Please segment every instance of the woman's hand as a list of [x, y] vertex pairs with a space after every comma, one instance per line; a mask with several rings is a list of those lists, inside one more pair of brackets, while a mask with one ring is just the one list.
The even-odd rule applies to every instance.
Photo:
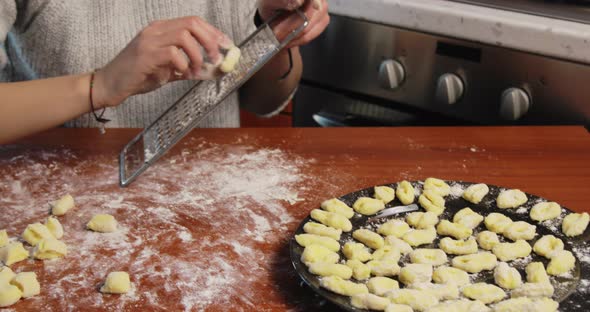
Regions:
[[152, 91], [171, 81], [186, 79], [203, 79], [206, 74], [203, 70], [204, 63], [220, 64], [223, 58], [220, 52], [220, 48], [227, 49], [233, 45], [230, 39], [219, 30], [198, 17], [181, 18], [154, 22], [145, 28], [108, 64], [96, 73], [94, 99], [96, 107], [102, 107], [115, 106], [123, 102], [127, 97]]
[[[309, 24], [299, 37], [295, 39], [289, 44], [288, 48], [304, 45], [312, 41], [324, 31], [330, 22], [330, 17], [328, 13], [328, 4], [327, 0], [260, 0], [258, 4], [259, 13], [263, 20], [268, 20], [276, 11], [281, 10], [291, 11], [300, 8], [309, 20]], [[291, 31], [297, 27], [301, 22], [299, 18], [294, 16], [283, 21], [273, 28], [278, 38], [282, 39]]]

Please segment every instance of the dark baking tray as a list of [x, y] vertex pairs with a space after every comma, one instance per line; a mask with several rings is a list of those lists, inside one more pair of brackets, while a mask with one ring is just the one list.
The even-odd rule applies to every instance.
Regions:
[[[561, 231], [561, 221], [565, 215], [573, 212], [562, 206], [562, 213], [558, 223], [545, 221], [541, 223], [532, 220], [529, 216], [530, 209], [536, 203], [549, 200], [527, 193], [528, 201], [522, 207], [526, 208], [526, 214], [517, 209], [500, 209], [496, 207], [495, 200], [500, 192], [508, 188], [488, 185], [490, 191], [479, 204], [473, 204], [460, 197], [450, 195], [446, 197], [446, 211], [438, 218], [443, 219], [451, 219], [454, 214], [461, 209], [467, 207], [485, 216], [493, 212], [503, 213], [515, 221], [526, 221], [537, 226], [537, 235], [534, 240], [528, 241], [532, 246], [540, 236], [551, 234], [559, 238], [564, 242], [566, 250], [574, 250], [582, 251], [589, 249], [590, 235], [590, 226], [582, 235], [572, 238], [566, 237]], [[590, 299], [585, 297], [590, 296], [579, 287], [580, 281], [590, 279], [590, 263], [579, 261], [577, 252], [573, 252], [577, 260], [571, 277], [551, 277], [552, 284], [555, 288], [553, 299], [560, 303], [559, 311], [565, 312], [584, 311], [590, 311]], [[290, 255], [293, 266], [305, 283], [321, 296], [347, 311], [368, 311], [355, 308], [350, 304], [350, 298], [336, 294], [320, 287], [318, 276], [309, 273], [306, 267], [300, 260], [303, 249], [294, 239], [294, 235], [304, 233], [303, 228], [304, 224], [312, 220], [308, 215], [300, 224], [290, 241]], [[350, 207], [359, 196], [373, 197], [373, 187], [371, 187], [338, 197]], [[548, 260], [532, 252], [530, 261], [521, 261], [509, 262], [510, 265], [518, 269], [525, 281], [526, 275], [523, 268], [531, 261], [539, 261], [547, 265]], [[367, 218], [356, 213], [352, 220], [353, 230], [368, 225]], [[474, 282], [485, 281], [494, 284], [492, 271], [484, 271], [478, 275]], [[371, 228], [375, 230], [377, 226], [391, 219], [405, 217], [406, 213], [395, 215], [371, 222]], [[450, 185], [464, 189], [475, 183], [458, 181], [446, 181]], [[340, 240], [342, 246], [344, 242], [352, 240], [351, 232], [343, 233]], [[486, 229], [483, 222], [474, 230], [474, 234]], [[397, 198], [385, 207], [402, 205]], [[415, 181], [410, 183], [416, 188], [422, 188], [422, 182]], [[420, 246], [421, 248], [438, 247], [438, 239], [431, 245]], [[393, 183], [385, 185], [396, 188], [398, 183]], [[500, 241], [506, 241], [500, 234]], [[344, 255], [340, 252], [341, 259], [345, 259]], [[448, 255], [450, 260], [454, 256]]]

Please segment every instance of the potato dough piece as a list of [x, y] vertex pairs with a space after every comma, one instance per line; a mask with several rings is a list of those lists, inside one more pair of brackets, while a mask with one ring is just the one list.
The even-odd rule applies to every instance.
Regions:
[[386, 204], [394, 200], [395, 198], [395, 191], [393, 188], [385, 186], [375, 186], [374, 189], [374, 197], [382, 201]]
[[40, 293], [40, 285], [34, 272], [22, 272], [17, 274], [9, 283], [16, 286], [21, 290], [23, 298], [27, 298], [41, 294]]
[[29, 252], [24, 248], [22, 243], [18, 242], [13, 242], [4, 247], [0, 248], [0, 260], [7, 266], [8, 266], [26, 259], [29, 257]]
[[479, 246], [483, 249], [488, 250], [492, 250], [494, 246], [500, 243], [499, 239], [496, 233], [491, 231], [483, 231], [479, 233], [478, 232], [477, 239]]
[[494, 271], [494, 279], [496, 284], [501, 287], [509, 290], [517, 288], [522, 285], [522, 279], [520, 274], [517, 269], [510, 267], [506, 262], [500, 262]]
[[55, 238], [60, 239], [62, 238], [64, 233], [63, 228], [60, 222], [59, 222], [57, 218], [53, 217], [49, 217], [46, 221], [45, 225], [50, 232]]
[[430, 249], [425, 248], [421, 249], [416, 249], [410, 253], [410, 259], [412, 263], [429, 264], [433, 266], [438, 266], [443, 264], [447, 262], [447, 256], [443, 250], [437, 249]]
[[384, 241], [383, 237], [376, 233], [372, 231], [365, 229], [358, 229], [360, 230], [355, 230], [352, 235], [355, 239], [363, 243], [369, 247], [374, 249], [378, 249], [384, 246]]
[[371, 274], [375, 276], [394, 276], [398, 275], [400, 271], [400, 267], [396, 261], [388, 260], [371, 260], [366, 264], [371, 270]]
[[378, 296], [384, 296], [388, 292], [395, 289], [399, 289], [399, 284], [396, 280], [386, 277], [379, 276], [377, 277], [372, 277], [366, 284], [369, 290], [369, 292]]
[[346, 204], [340, 200], [336, 198], [332, 198], [321, 203], [321, 208], [326, 211], [339, 214], [349, 219], [353, 217], [354, 215], [354, 210]]
[[425, 210], [433, 213], [439, 216], [444, 212], [445, 208], [445, 202], [444, 198], [433, 191], [425, 190], [419, 197], [419, 203]]
[[443, 284], [421, 283], [415, 283], [408, 286], [408, 288], [415, 289], [428, 292], [436, 297], [439, 301], [446, 300], [457, 299], [459, 296], [459, 290], [457, 285], [451, 284]]
[[515, 289], [511, 292], [511, 298], [526, 297], [530, 298], [535, 297], [549, 297], [553, 296], [554, 290], [553, 286], [549, 283], [523, 283], [519, 288]]
[[557, 252], [553, 254], [551, 260], [547, 266], [547, 273], [550, 275], [559, 275], [564, 274], [568, 272], [574, 268], [576, 260], [572, 253], [567, 250], [557, 251]]
[[426, 283], [431, 281], [433, 273], [433, 266], [428, 264], [408, 264], [401, 268], [399, 275], [399, 281], [406, 285], [410, 285], [416, 283]]
[[494, 305], [494, 312], [515, 312], [532, 311], [536, 310], [531, 310], [532, 304], [533, 306], [533, 301], [529, 298], [525, 297], [521, 297], [519, 298], [514, 298], [503, 301], [498, 303]]
[[366, 197], [359, 197], [353, 205], [353, 209], [357, 212], [364, 215], [373, 215], [385, 208], [385, 204], [380, 200], [372, 198]]
[[485, 283], [476, 283], [474, 284], [468, 285], [462, 288], [463, 295], [471, 299], [478, 300], [484, 303], [484, 304], [488, 304], [500, 301], [506, 297], [506, 293], [500, 288], [494, 285]]
[[470, 283], [469, 275], [464, 271], [456, 268], [450, 267], [440, 267], [435, 269], [432, 278], [434, 282], [441, 284], [453, 284], [458, 286], [462, 286]]
[[542, 202], [534, 205], [530, 212], [530, 216], [532, 220], [539, 221], [539, 222], [556, 218], [561, 214], [561, 206], [555, 202]]
[[95, 214], [92, 218], [87, 224], [87, 228], [91, 230], [96, 232], [107, 233], [115, 232], [117, 229], [117, 222], [113, 216], [108, 214]]
[[429, 212], [412, 212], [406, 216], [406, 222], [415, 228], [420, 229], [425, 229], [433, 227], [439, 222], [438, 217], [435, 213]]
[[413, 310], [410, 306], [402, 304], [399, 304], [391, 303], [386, 307], [385, 312], [413, 312]]
[[494, 246], [492, 252], [502, 261], [510, 261], [526, 257], [531, 253], [532, 249], [529, 243], [524, 240], [518, 240], [513, 243], [500, 243]]
[[53, 238], [55, 237], [53, 235], [46, 226], [39, 223], [34, 223], [36, 224], [31, 224], [27, 226], [22, 235], [23, 239], [32, 246], [37, 245], [42, 239]]
[[128, 292], [131, 287], [130, 278], [127, 272], [110, 272], [108, 275], [104, 284], [100, 290], [102, 293], [117, 294], [124, 294]]
[[477, 227], [485, 218], [468, 207], [462, 209], [455, 214], [453, 218], [453, 222], [464, 226], [468, 228], [473, 229]]
[[487, 252], [478, 252], [480, 253], [470, 254], [471, 255], [458, 256], [452, 259], [452, 266], [456, 268], [461, 269], [470, 273], [478, 273], [484, 270], [491, 270], [496, 267], [497, 262], [497, 258], [494, 254]]
[[504, 236], [514, 241], [521, 240], [531, 240], [535, 237], [536, 233], [536, 226], [535, 226], [523, 221], [517, 221], [507, 226], [503, 232]]
[[375, 310], [384, 311], [386, 307], [390, 304], [390, 300], [387, 298], [380, 297], [376, 295], [368, 293], [362, 293], [364, 294], [359, 294], [352, 296], [351, 301], [351, 305], [357, 308], [362, 309], [368, 309]]
[[5, 246], [8, 245], [9, 241], [9, 236], [8, 238], [7, 231], [5, 230], [1, 230], [0, 233], [0, 248]]
[[409, 182], [404, 180], [404, 181], [400, 182], [397, 187], [396, 190], [396, 194], [398, 198], [404, 205], [408, 205], [413, 203], [415, 198], [415, 191], [413, 186]]
[[532, 311], [541, 312], [556, 312], [559, 306], [559, 303], [549, 298], [541, 298], [533, 301], [534, 308], [530, 310]]
[[517, 189], [513, 189], [511, 190], [507, 190], [503, 191], [498, 195], [497, 200], [497, 204], [498, 208], [506, 209], [507, 208], [516, 208], [526, 203], [528, 199], [527, 198], [525, 193]]
[[75, 207], [74, 198], [69, 194], [62, 196], [59, 200], [58, 200], [53, 203], [52, 206], [52, 214], [56, 216], [62, 216], [64, 215], [71, 209]]
[[321, 245], [327, 248], [332, 251], [337, 252], [340, 250], [340, 246], [339, 242], [331, 238], [312, 234], [300, 234], [295, 236], [295, 240], [296, 238], [297, 243], [303, 247], [307, 247], [307, 246], [316, 244], [317, 245]]
[[403, 220], [394, 219], [390, 220], [379, 226], [377, 232], [382, 235], [387, 236], [393, 235], [396, 237], [400, 238], [410, 230], [410, 226]]
[[532, 262], [527, 265], [525, 270], [527, 277], [527, 281], [530, 283], [550, 283], [549, 277], [545, 269], [544, 265], [540, 262]]
[[389, 260], [393, 261], [398, 262], [401, 257], [401, 255], [400, 250], [394, 247], [389, 245], [386, 245], [376, 250], [372, 255], [372, 259], [377, 260]]
[[487, 229], [490, 231], [500, 234], [513, 222], [510, 218], [502, 214], [498, 213], [490, 213], [484, 220], [484, 225], [485, 223]]
[[426, 178], [424, 185], [424, 190], [427, 191], [431, 191], [441, 196], [447, 196], [450, 192], [450, 187], [445, 181], [435, 178]]
[[441, 239], [439, 245], [442, 250], [448, 254], [459, 255], [463, 255], [477, 253], [478, 249], [478, 246], [475, 238], [471, 237], [467, 240], [455, 240], [446, 236], [445, 238]]
[[447, 220], [442, 220], [436, 227], [438, 234], [444, 236], [449, 236], [453, 237], [457, 239], [465, 239], [471, 236], [473, 232], [472, 229], [469, 228], [457, 223], [453, 223]]
[[346, 296], [353, 296], [358, 294], [369, 293], [367, 286], [363, 284], [358, 284], [341, 278], [337, 276], [328, 276], [320, 279], [320, 286], [338, 294]]
[[7, 307], [12, 305], [19, 301], [22, 296], [22, 293], [20, 289], [14, 285], [7, 283], [2, 283], [4, 284], [0, 284], [0, 308]]
[[350, 221], [345, 217], [339, 214], [318, 209], [313, 209], [310, 214], [313, 219], [327, 226], [334, 228], [339, 229], [345, 232], [348, 232], [352, 230], [352, 225]]
[[427, 310], [427, 312], [489, 312], [492, 310], [485, 306], [482, 302], [478, 301], [474, 301], [465, 299], [460, 299], [458, 300], [451, 300], [440, 303], [434, 306]]
[[33, 250], [33, 257], [37, 259], [42, 260], [54, 259], [64, 257], [67, 255], [67, 246], [62, 242], [54, 238], [42, 239]]
[[319, 262], [337, 263], [339, 259], [338, 253], [332, 251], [323, 246], [319, 245], [310, 245], [305, 248], [301, 256], [301, 261], [308, 266], [312, 263]]
[[5, 266], [0, 269], [0, 284], [9, 283], [16, 275], [9, 267]]
[[360, 243], [350, 242], [346, 242], [342, 249], [342, 252], [347, 259], [353, 260], [358, 260], [362, 262], [365, 262], [372, 259], [372, 255], [369, 250], [364, 244]]
[[241, 58], [241, 51], [238, 47], [234, 46], [232, 46], [227, 52], [222, 62], [219, 67], [220, 71], [224, 73], [229, 73], [234, 71]]
[[542, 237], [534, 244], [533, 249], [535, 253], [548, 259], [551, 259], [554, 253], [558, 251], [564, 250], [564, 244], [562, 240], [552, 235], [546, 235]]
[[385, 244], [394, 248], [400, 251], [400, 253], [405, 255], [406, 254], [410, 253], [412, 250], [412, 248], [408, 243], [401, 239], [393, 235], [390, 235], [385, 238]]
[[483, 184], [475, 184], [468, 187], [467, 188], [464, 192], [462, 196], [464, 199], [470, 202], [475, 204], [479, 204], [485, 195], [487, 195], [489, 191], [489, 187], [485, 184], [481, 183]]
[[436, 231], [433, 227], [428, 229], [418, 230], [412, 230], [407, 233], [401, 238], [410, 245], [414, 247], [427, 244], [431, 244], [436, 238]]
[[394, 303], [398, 304], [402, 304], [410, 306], [414, 311], [425, 311], [429, 308], [437, 304], [438, 304], [439, 300], [435, 296], [428, 292], [412, 289], [399, 289], [391, 291], [388, 295], [388, 298]]
[[346, 265], [340, 264], [321, 262], [316, 262], [314, 263], [310, 263], [308, 268], [310, 273], [321, 276], [337, 276], [343, 279], [350, 279], [352, 276], [352, 269]]
[[574, 213], [567, 215], [564, 219], [562, 223], [562, 231], [566, 236], [571, 237], [577, 236], [583, 234], [587, 227], [590, 221], [590, 215], [585, 212], [583, 213]]
[[371, 269], [365, 264], [358, 260], [354, 259], [352, 260], [347, 260], [346, 265], [352, 269], [352, 276], [357, 280], [364, 280], [370, 277], [371, 273]]
[[333, 228], [322, 224], [310, 221], [305, 224], [303, 228], [304, 231], [309, 234], [313, 234], [327, 237], [331, 238], [335, 240], [340, 240], [340, 237], [342, 233], [342, 230]]

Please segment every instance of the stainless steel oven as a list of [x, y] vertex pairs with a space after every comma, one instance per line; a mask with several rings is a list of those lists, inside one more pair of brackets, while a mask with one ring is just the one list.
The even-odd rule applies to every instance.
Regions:
[[393, 125], [483, 124], [488, 125], [515, 124], [588, 124], [590, 119], [590, 64], [584, 64], [488, 45], [404, 29], [333, 15], [331, 25], [320, 38], [302, 49], [305, 66], [302, 84], [295, 101], [293, 118], [294, 126]]

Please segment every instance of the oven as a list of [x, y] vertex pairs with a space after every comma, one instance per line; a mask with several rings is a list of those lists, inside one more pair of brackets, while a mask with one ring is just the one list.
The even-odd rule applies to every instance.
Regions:
[[[332, 14], [332, 23], [321, 37], [302, 49], [305, 68], [301, 85], [295, 100], [293, 115], [294, 126], [385, 126], [408, 125], [523, 125], [588, 124], [590, 119], [590, 65], [506, 48], [388, 26]], [[495, 0], [488, 3], [501, 3]]]

